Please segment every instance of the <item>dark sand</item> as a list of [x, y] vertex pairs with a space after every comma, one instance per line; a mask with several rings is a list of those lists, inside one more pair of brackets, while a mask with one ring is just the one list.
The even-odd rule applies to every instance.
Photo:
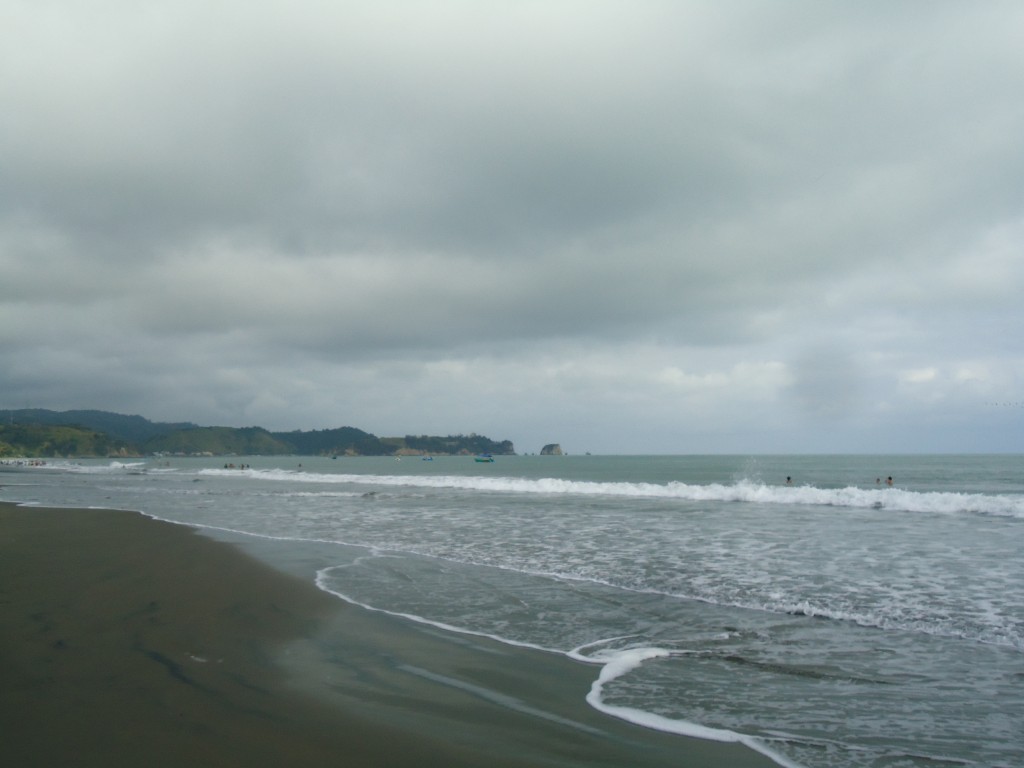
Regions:
[[597, 670], [553, 654], [517, 649], [485, 640], [456, 636], [347, 605], [299, 579], [278, 572], [225, 543], [130, 512], [20, 508], [0, 502], [0, 764], [11, 766], [193, 766], [397, 766], [709, 766], [761, 768], [775, 764], [741, 745], [713, 743], [653, 732], [600, 714], [583, 701]]

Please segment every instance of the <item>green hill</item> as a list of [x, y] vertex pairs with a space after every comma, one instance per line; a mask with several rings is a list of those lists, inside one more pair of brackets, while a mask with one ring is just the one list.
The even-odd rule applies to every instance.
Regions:
[[476, 434], [466, 436], [462, 435], [442, 437], [422, 435], [418, 436], [408, 435], [401, 439], [401, 446], [400, 451], [440, 455], [465, 455], [489, 453], [495, 455], [514, 455], [513, 443], [509, 440], [498, 442]]
[[98, 410], [79, 410], [55, 411], [44, 409], [21, 409], [19, 410], [0, 410], [0, 423], [7, 424], [66, 426], [70, 425], [93, 431], [105, 433], [114, 439], [140, 445], [153, 438], [182, 429], [195, 428], [199, 425], [191, 423], [169, 423], [153, 422], [138, 415], [126, 415]]
[[299, 455], [365, 455], [390, 455], [391, 451], [374, 435], [353, 427], [340, 427], [342, 428], [307, 431], [278, 432], [273, 434], [274, 438], [292, 447], [289, 452]]
[[136, 455], [135, 449], [127, 443], [100, 432], [73, 426], [64, 426], [8, 424], [0, 426], [0, 457], [34, 457], [47, 458], [123, 456]]
[[231, 455], [382, 456], [415, 454], [458, 455], [489, 453], [496, 455], [515, 455], [512, 441], [495, 441], [476, 434], [441, 437], [427, 435], [383, 438], [353, 427], [272, 433], [261, 427], [204, 427], [189, 423], [153, 423], [144, 418], [94, 410], [52, 411], [42, 409], [0, 410], [0, 457], [94, 457], [162, 454], [185, 455]]
[[233, 455], [279, 455], [292, 453], [291, 446], [276, 439], [265, 429], [258, 427], [239, 428], [219, 427], [197, 427], [178, 430], [162, 436], [156, 437], [146, 442], [144, 448], [146, 453]]

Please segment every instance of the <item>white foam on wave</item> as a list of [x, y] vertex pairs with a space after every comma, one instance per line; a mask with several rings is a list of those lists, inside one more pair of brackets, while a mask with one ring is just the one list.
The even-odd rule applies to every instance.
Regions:
[[333, 498], [353, 498], [366, 497], [365, 493], [357, 491], [293, 491], [282, 494], [283, 496], [291, 498], [310, 498], [317, 499], [324, 498], [328, 499]]
[[882, 611], [861, 611], [814, 604], [806, 600], [795, 602], [776, 601], [760, 603], [754, 601], [731, 603], [736, 607], [747, 608], [775, 613], [849, 622], [868, 628], [925, 634], [941, 638], [950, 638], [989, 645], [1006, 647], [1024, 651], [1024, 638], [1016, 621], [1003, 615], [999, 610], [992, 610], [978, 622], [960, 624], [946, 616], [929, 616], [923, 615], [919, 618], [907, 618], [899, 615], [891, 616]]
[[728, 743], [739, 743], [762, 754], [785, 768], [803, 768], [798, 764], [789, 760], [768, 747], [756, 738], [730, 730], [710, 727], [684, 720], [671, 718], [634, 708], [608, 704], [605, 700], [604, 689], [607, 684], [638, 668], [647, 660], [670, 657], [679, 653], [653, 646], [611, 651], [603, 650], [592, 656], [583, 655], [580, 648], [568, 653], [571, 658], [590, 663], [602, 663], [602, 668], [586, 697], [587, 702], [596, 709], [609, 715], [643, 727], [693, 738]]
[[61, 461], [47, 460], [46, 464], [41, 467], [78, 474], [122, 474], [129, 471], [139, 471], [146, 467], [146, 461], [126, 462], [114, 460], [106, 464], [84, 464], [72, 461]]
[[[983, 502], [1020, 502], [1011, 498], [949, 493], [923, 493], [891, 488], [874, 489], [771, 486], [746, 480], [728, 485], [602, 483], [562, 480], [496, 477], [422, 476], [310, 473], [292, 470], [202, 470], [206, 473], [234, 477], [247, 475], [270, 480], [287, 479], [286, 496], [317, 498], [385, 497], [384, 490], [454, 487], [469, 491], [483, 487], [504, 493], [613, 494], [620, 498], [652, 497], [687, 500], [696, 498], [770, 504], [845, 506], [851, 508], [874, 508], [879, 498], [898, 506], [922, 510], [943, 510], [952, 515], [968, 498], [976, 507]], [[632, 584], [614, 579], [600, 579], [592, 570], [582, 574], [570, 569], [559, 569], [543, 563], [501, 562], [472, 553], [457, 553], [448, 548], [443, 552], [406, 541], [359, 540], [357, 535], [354, 540], [339, 540], [335, 543], [357, 546], [385, 547], [391, 551], [506, 569], [527, 574], [588, 583], [624, 591], [651, 594], [730, 607], [827, 619], [887, 630], [912, 632], [1022, 649], [1024, 642], [1019, 627], [995, 612], [987, 622], [976, 616], [935, 617], [934, 612], [917, 612], [900, 600], [892, 609], [886, 601], [863, 602], [833, 599], [821, 601], [807, 599], [801, 590], [751, 590], [672, 588], [666, 585]], [[421, 617], [405, 616], [412, 620], [427, 621]]]
[[971, 513], [1024, 519], [1024, 496], [992, 495], [945, 492], [922, 492], [891, 488], [833, 488], [776, 486], [748, 480], [728, 485], [722, 484], [695, 485], [681, 482], [649, 483], [580, 481], [557, 478], [488, 477], [448, 475], [371, 475], [314, 473], [297, 470], [205, 469], [199, 473], [209, 475], [246, 476], [263, 480], [328, 484], [353, 484], [395, 487], [410, 487], [508, 493], [594, 496], [720, 502], [737, 502], [840, 507], [941, 514]]

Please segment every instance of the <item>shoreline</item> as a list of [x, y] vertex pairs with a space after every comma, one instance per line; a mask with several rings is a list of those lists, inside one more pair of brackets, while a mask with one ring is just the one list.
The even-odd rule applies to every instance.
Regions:
[[0, 688], [0, 714], [6, 727], [0, 754], [9, 764], [101, 766], [132, 765], [250, 766], [255, 765], [436, 766], [666, 766], [766, 768], [777, 764], [744, 745], [699, 740], [654, 731], [596, 712], [584, 699], [599, 670], [559, 655], [511, 647], [488, 639], [456, 635], [350, 605], [297, 577], [275, 570], [228, 543], [201, 535], [195, 529], [127, 511], [51, 508], [0, 502], [0, 665], [6, 684]]

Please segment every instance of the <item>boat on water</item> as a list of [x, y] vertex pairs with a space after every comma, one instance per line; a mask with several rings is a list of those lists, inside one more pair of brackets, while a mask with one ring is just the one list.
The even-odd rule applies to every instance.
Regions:
[[493, 463], [495, 458], [490, 454], [481, 454], [474, 457], [475, 461], [481, 463]]

